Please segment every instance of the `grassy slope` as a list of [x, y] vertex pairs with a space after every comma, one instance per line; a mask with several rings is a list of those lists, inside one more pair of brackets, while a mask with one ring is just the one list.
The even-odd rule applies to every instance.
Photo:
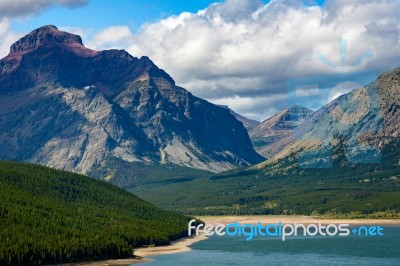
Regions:
[[280, 161], [275, 164], [260, 170], [248, 169], [240, 169], [211, 176], [198, 178], [191, 181], [156, 187], [142, 185], [132, 189], [134, 193], [162, 207], [181, 211], [188, 214], [292, 214], [341, 216], [358, 217], [399, 217], [400, 207], [400, 160], [399, 156], [400, 142], [394, 142], [382, 151], [383, 156], [381, 164], [359, 164], [353, 165], [346, 162], [345, 157], [337, 149], [336, 159], [333, 168], [327, 169], [301, 169], [297, 167], [290, 168], [294, 162]]
[[134, 247], [149, 244], [165, 244], [172, 240], [186, 235], [188, 217], [160, 209], [115, 186], [83, 176], [36, 165], [1, 161], [0, 169], [0, 265], [35, 265], [47, 263], [122, 257], [130, 256]]
[[133, 163], [122, 160], [118, 158], [112, 157], [107, 159], [105, 165], [99, 165], [95, 167], [89, 175], [94, 177], [103, 179], [106, 181], [128, 190], [139, 186], [149, 188], [153, 188], [178, 183], [186, 182], [198, 179], [199, 178], [212, 175], [212, 173], [207, 171], [186, 167], [179, 166], [174, 164], [148, 164], [136, 162]]

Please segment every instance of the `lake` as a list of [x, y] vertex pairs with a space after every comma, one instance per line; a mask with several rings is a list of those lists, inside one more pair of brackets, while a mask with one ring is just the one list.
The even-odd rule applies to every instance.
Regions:
[[246, 241], [243, 237], [218, 236], [214, 236], [192, 245], [192, 251], [168, 255], [160, 255], [151, 257], [153, 261], [143, 264], [148, 266], [167, 265], [179, 266], [188, 265], [202, 265], [206, 266], [227, 265], [294, 265], [298, 266], [307, 265], [392, 265], [400, 266], [400, 226], [384, 226], [384, 236], [358, 236], [352, 235], [345, 237], [336, 236], [332, 237], [303, 237], [305, 236], [292, 237], [284, 242], [277, 238], [257, 237], [250, 241]]

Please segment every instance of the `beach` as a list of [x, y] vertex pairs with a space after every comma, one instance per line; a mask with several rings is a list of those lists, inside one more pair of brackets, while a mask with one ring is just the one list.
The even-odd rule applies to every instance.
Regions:
[[206, 239], [207, 238], [202, 231], [201, 234], [197, 236], [195, 235], [171, 242], [171, 244], [166, 246], [145, 247], [141, 248], [135, 249], [134, 253], [136, 256], [143, 257], [147, 257], [157, 255], [166, 254], [170, 254], [189, 251], [191, 250], [190, 246], [195, 243]]
[[150, 257], [156, 255], [171, 254], [183, 252], [190, 251], [190, 245], [203, 240], [207, 238], [201, 231], [201, 234], [197, 236], [186, 237], [175, 241], [172, 241], [170, 245], [160, 246], [141, 247], [134, 250], [135, 258], [124, 259], [108, 260], [88, 262], [73, 263], [61, 264], [57, 264], [60, 266], [123, 266], [151, 261]]
[[196, 217], [206, 223], [215, 225], [220, 224], [228, 224], [236, 222], [243, 224], [245, 223], [254, 224], [260, 222], [263, 224], [277, 223], [280, 222], [288, 224], [300, 223], [305, 224], [316, 224], [320, 223], [325, 224], [339, 224], [362, 225], [400, 225], [400, 219], [336, 219], [324, 218], [312, 216], [278, 215], [259, 215], [255, 216], [202, 216]]
[[75, 263], [55, 264], [52, 265], [65, 266], [125, 266], [133, 264], [142, 263], [150, 261], [151, 260], [146, 258], [140, 257], [136, 257], [138, 258], [120, 259], [116, 259], [97, 261], [81, 262]]

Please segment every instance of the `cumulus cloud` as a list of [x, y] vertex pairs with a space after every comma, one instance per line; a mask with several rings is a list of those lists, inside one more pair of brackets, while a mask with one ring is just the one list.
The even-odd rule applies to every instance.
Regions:
[[130, 42], [132, 36], [132, 32], [130, 30], [127, 26], [112, 26], [114, 27], [109, 27], [105, 29], [99, 33], [95, 35], [91, 41], [88, 44], [91, 48], [96, 49], [111, 49], [109, 48], [121, 49], [126, 48], [126, 44]]
[[3, 19], [0, 19], [0, 58], [2, 58], [8, 54], [10, 45], [13, 43], [23, 35], [20, 33], [15, 32], [11, 30], [11, 24], [9, 20], [5, 18], [1, 18]]
[[15, 0], [0, 0], [0, 17], [12, 17], [26, 15], [30, 14], [37, 13], [50, 6], [55, 5], [59, 5], [72, 8], [84, 5], [86, 5], [88, 0], [25, 0], [21, 1]]
[[[220, 105], [225, 105], [229, 106], [232, 110], [239, 110], [247, 117], [253, 117], [257, 118], [261, 121], [266, 118], [270, 117], [274, 115], [286, 107], [286, 106], [278, 104], [284, 102], [286, 98], [286, 94], [277, 94], [260, 97], [240, 96], [237, 95], [228, 97], [214, 98], [213, 103]], [[255, 105], [258, 108], [254, 108]]]
[[[121, 27], [107, 29], [93, 39], [93, 45], [97, 49], [115, 44], [120, 48], [124, 47], [135, 56], [147, 55], [158, 65], [172, 75], [178, 84], [186, 88], [195, 94], [216, 103], [231, 105], [236, 112], [261, 120], [272, 111], [285, 105], [286, 80], [307, 75], [326, 75], [331, 73], [355, 71], [370, 69], [381, 72], [397, 66], [400, 58], [400, 19], [397, 12], [400, 8], [400, 2], [395, 0], [382, 0], [355, 1], [335, 0], [327, 1], [324, 7], [304, 5], [301, 1], [287, 0], [276, 0], [266, 4], [258, 0], [241, 1], [237, 0], [227, 0], [221, 3], [212, 4], [207, 8], [196, 13], [184, 13], [142, 26], [138, 34], [132, 34], [127, 28]], [[339, 41], [343, 38], [348, 39], [346, 66], [342, 67]], [[333, 68], [316, 59], [315, 55], [319, 51], [338, 67]], [[365, 62], [352, 66], [369, 49], [374, 56]]]

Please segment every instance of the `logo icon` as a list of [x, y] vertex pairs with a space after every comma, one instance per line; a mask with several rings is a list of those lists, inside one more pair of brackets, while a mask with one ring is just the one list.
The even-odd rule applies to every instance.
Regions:
[[315, 56], [319, 61], [333, 69], [333, 73], [328, 74], [295, 78], [287, 81], [287, 86], [289, 106], [297, 104], [311, 103], [328, 104], [313, 115], [313, 121], [309, 120], [305, 126], [292, 132], [292, 140], [304, 143], [307, 149], [303, 149], [299, 158], [300, 168], [329, 168], [333, 166], [333, 148], [340, 141], [344, 143], [345, 155], [349, 163], [379, 163], [381, 159], [380, 149], [367, 144], [364, 137], [373, 134], [381, 130], [380, 101], [376, 88], [372, 82], [377, 76], [375, 72], [370, 70], [354, 71], [354, 69], [374, 55], [369, 49], [364, 52], [351, 64], [347, 64], [347, 54], [348, 40], [342, 39], [339, 44], [340, 52], [340, 64], [336, 64], [322, 53], [318, 51]]

